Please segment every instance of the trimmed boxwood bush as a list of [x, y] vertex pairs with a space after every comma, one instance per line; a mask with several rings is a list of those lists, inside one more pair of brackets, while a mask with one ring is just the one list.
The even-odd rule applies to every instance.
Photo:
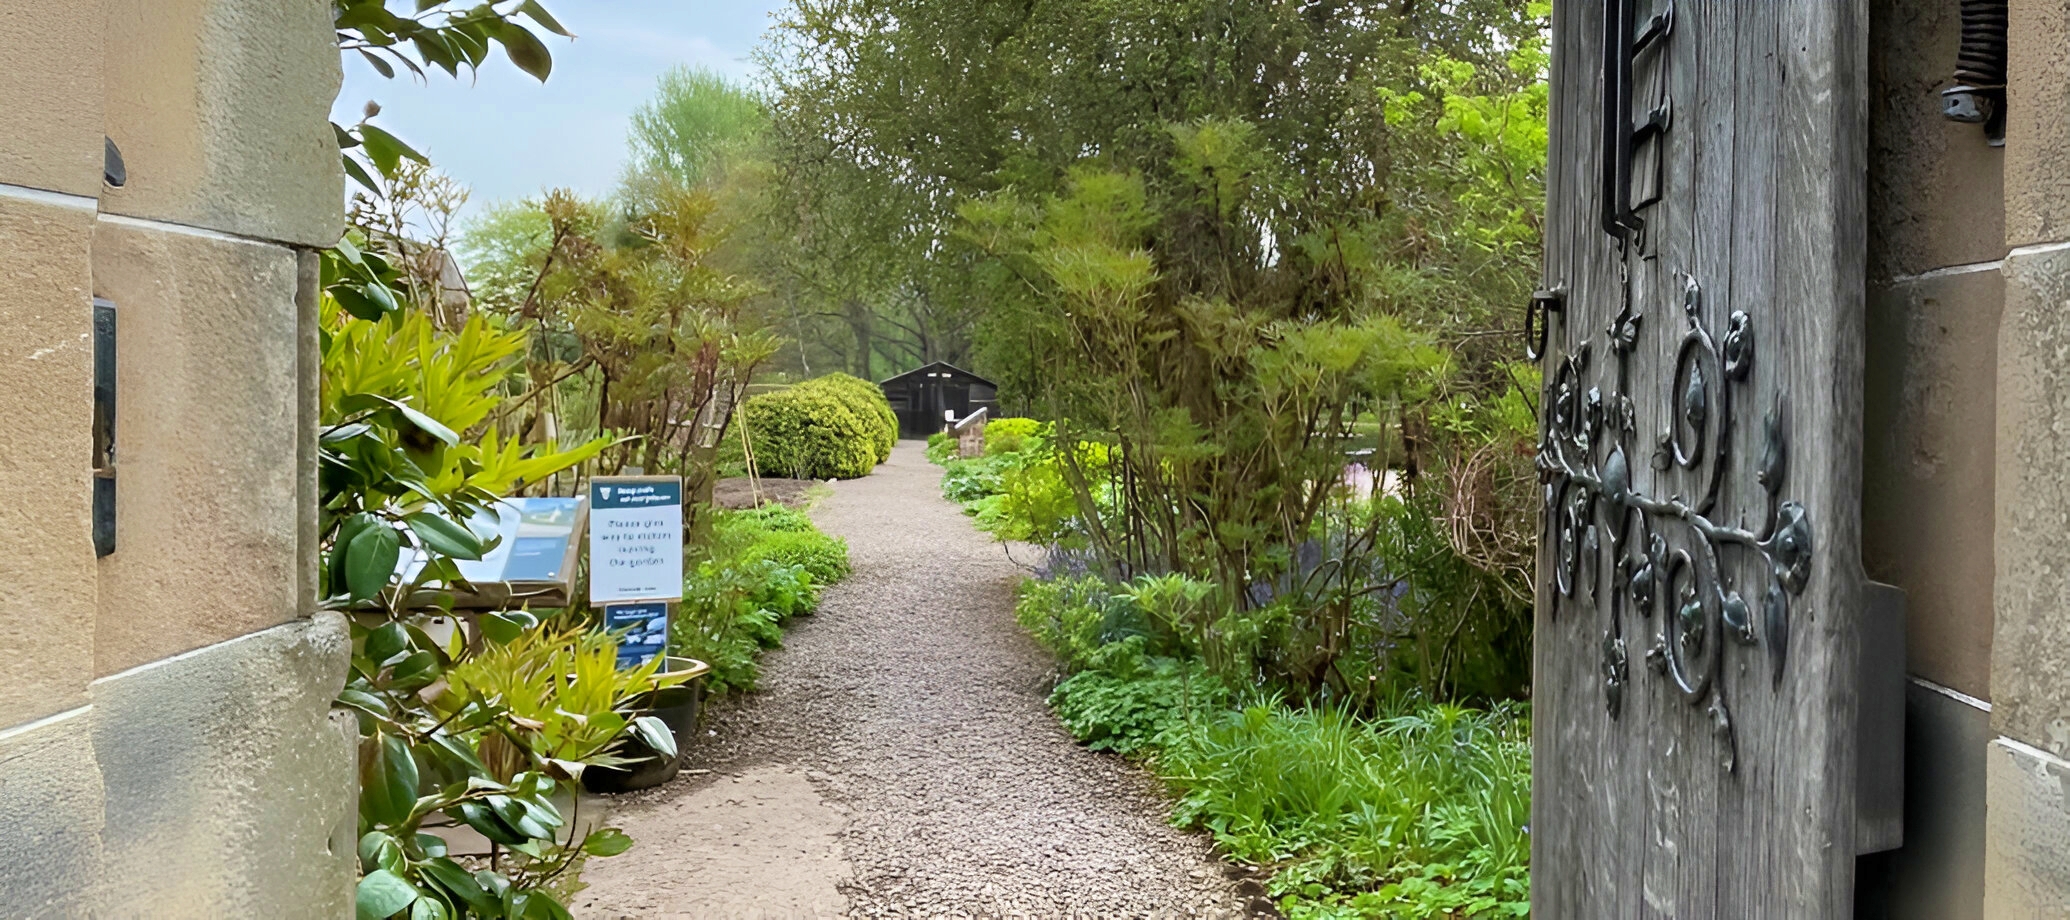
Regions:
[[877, 436], [873, 425], [828, 388], [801, 385], [752, 397], [743, 407], [742, 417], [752, 443], [755, 466], [761, 475], [805, 479], [851, 479], [868, 475], [877, 464]]
[[898, 438], [899, 421], [880, 386], [844, 373], [834, 373], [807, 382], [801, 386], [828, 388], [841, 397], [854, 412], [871, 422], [876, 439], [874, 443], [879, 464], [889, 459]]

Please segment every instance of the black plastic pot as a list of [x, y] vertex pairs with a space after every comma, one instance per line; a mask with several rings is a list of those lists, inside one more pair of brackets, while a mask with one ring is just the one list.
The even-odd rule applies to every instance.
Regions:
[[612, 794], [640, 790], [663, 784], [678, 775], [688, 746], [695, 738], [703, 694], [702, 677], [710, 669], [704, 663], [689, 658], [671, 657], [667, 661], [669, 675], [691, 672], [693, 676], [684, 684], [652, 691], [639, 701], [641, 714], [655, 716], [668, 726], [676, 742], [674, 756], [664, 756], [630, 734], [612, 752], [615, 756], [635, 762], [622, 766], [593, 765], [582, 771], [582, 785], [591, 793]]

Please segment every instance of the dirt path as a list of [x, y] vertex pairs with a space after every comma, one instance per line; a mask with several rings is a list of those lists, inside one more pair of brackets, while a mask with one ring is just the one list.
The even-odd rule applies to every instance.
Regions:
[[938, 492], [939, 471], [908, 441], [871, 478], [838, 484], [814, 516], [825, 530], [848, 539], [856, 571], [852, 579], [826, 592], [820, 612], [795, 624], [784, 649], [765, 658], [763, 693], [721, 715], [692, 751], [692, 761], [711, 770], [618, 802], [615, 821], [639, 842], [626, 857], [592, 863], [575, 911], [582, 918], [1026, 917], [1031, 918], [1242, 917], [1250, 883], [1231, 882], [1202, 839], [1167, 827], [1165, 801], [1141, 772], [1073, 744], [1044, 705], [1050, 662], [1012, 620], [1012, 589], [1021, 571]]

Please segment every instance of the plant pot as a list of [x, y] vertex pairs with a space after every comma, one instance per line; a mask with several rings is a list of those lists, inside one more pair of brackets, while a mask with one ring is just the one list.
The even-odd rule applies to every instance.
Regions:
[[612, 752], [617, 756], [634, 762], [621, 766], [592, 765], [582, 771], [582, 786], [592, 793], [611, 794], [641, 790], [662, 784], [679, 774], [687, 745], [695, 738], [703, 692], [701, 679], [709, 670], [709, 665], [693, 659], [671, 656], [666, 659], [666, 676], [690, 675], [681, 685], [650, 691], [640, 699], [638, 715], [653, 715], [667, 725], [677, 743], [674, 756], [664, 756], [629, 733]]

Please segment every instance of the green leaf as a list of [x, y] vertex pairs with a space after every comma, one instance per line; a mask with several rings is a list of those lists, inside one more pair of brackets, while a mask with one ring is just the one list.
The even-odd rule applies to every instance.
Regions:
[[354, 687], [347, 687], [341, 691], [337, 699], [339, 704], [376, 716], [386, 718], [391, 716], [391, 711], [386, 701], [377, 695]]
[[419, 891], [407, 881], [389, 870], [384, 869], [365, 875], [358, 884], [355, 899], [357, 920], [384, 920], [406, 909], [419, 898]]
[[384, 176], [393, 178], [402, 160], [406, 158], [428, 166], [428, 159], [409, 145], [385, 130], [370, 124], [361, 124], [360, 134], [368, 156]]
[[377, 665], [384, 665], [391, 659], [409, 647], [410, 639], [407, 629], [401, 622], [391, 621], [371, 631], [367, 636], [364, 645], [365, 656]]
[[396, 407], [412, 424], [450, 446], [458, 444], [459, 436], [448, 427], [418, 410], [405, 404], [395, 403]]
[[395, 75], [393, 67], [379, 55], [368, 49], [363, 48], [358, 50], [365, 60], [378, 72], [385, 78], [392, 79]]
[[[378, 321], [385, 315], [387, 308], [383, 302], [365, 294], [365, 285], [346, 285], [333, 288], [328, 292], [346, 312], [357, 319], [370, 322]], [[378, 192], [378, 188], [370, 178], [365, 178], [362, 170], [348, 157], [346, 161], [347, 169], [369, 189]]]
[[390, 680], [395, 689], [408, 691], [420, 689], [436, 681], [442, 674], [437, 655], [430, 650], [421, 650], [410, 654], [393, 666], [390, 676]]
[[404, 520], [430, 550], [449, 557], [466, 560], [478, 560], [482, 558], [484, 548], [479, 537], [462, 524], [430, 512], [418, 512], [407, 516]]
[[632, 838], [616, 828], [604, 828], [591, 832], [582, 843], [582, 850], [589, 855], [597, 857], [609, 857], [619, 855], [630, 849], [634, 842]]
[[492, 643], [498, 645], [507, 644], [520, 636], [527, 627], [505, 613], [491, 612], [482, 615], [479, 619], [479, 625], [485, 637]]
[[434, 898], [428, 897], [422, 897], [412, 904], [409, 915], [410, 920], [450, 920], [450, 914], [444, 904]]
[[528, 29], [515, 23], [504, 22], [497, 25], [491, 35], [499, 42], [514, 65], [542, 82], [548, 79], [552, 68], [551, 54], [543, 43]]
[[445, 839], [435, 834], [419, 832], [414, 837], [415, 844], [418, 850], [426, 856], [434, 858], [447, 856], [449, 845]]
[[391, 834], [376, 830], [364, 834], [358, 843], [357, 852], [363, 873], [380, 869], [395, 870], [402, 865], [402, 853], [400, 844]]
[[667, 724], [654, 715], [641, 715], [634, 720], [634, 728], [635, 736], [664, 759], [675, 758], [677, 751], [676, 740]]
[[523, 917], [527, 920], [573, 920], [572, 915], [549, 893], [535, 890], [529, 893], [529, 897], [525, 905]]
[[459, 803], [462, 821], [494, 842], [509, 846], [521, 845], [527, 839], [509, 826], [487, 805], [480, 801], [469, 800]]
[[542, 27], [555, 34], [570, 38], [575, 36], [559, 23], [537, 0], [524, 0], [517, 9]]
[[483, 916], [492, 916], [499, 907], [497, 899], [481, 886], [475, 877], [451, 859], [442, 856], [426, 861], [418, 866], [425, 877]]
[[348, 593], [353, 601], [371, 600], [387, 587], [395, 574], [400, 557], [401, 542], [399, 532], [384, 524], [366, 529], [355, 536], [347, 548], [345, 571]]
[[378, 733], [370, 740], [373, 750], [362, 771], [361, 810], [365, 818], [375, 824], [394, 826], [407, 820], [417, 801], [419, 776], [415, 762], [404, 739], [396, 735]]

